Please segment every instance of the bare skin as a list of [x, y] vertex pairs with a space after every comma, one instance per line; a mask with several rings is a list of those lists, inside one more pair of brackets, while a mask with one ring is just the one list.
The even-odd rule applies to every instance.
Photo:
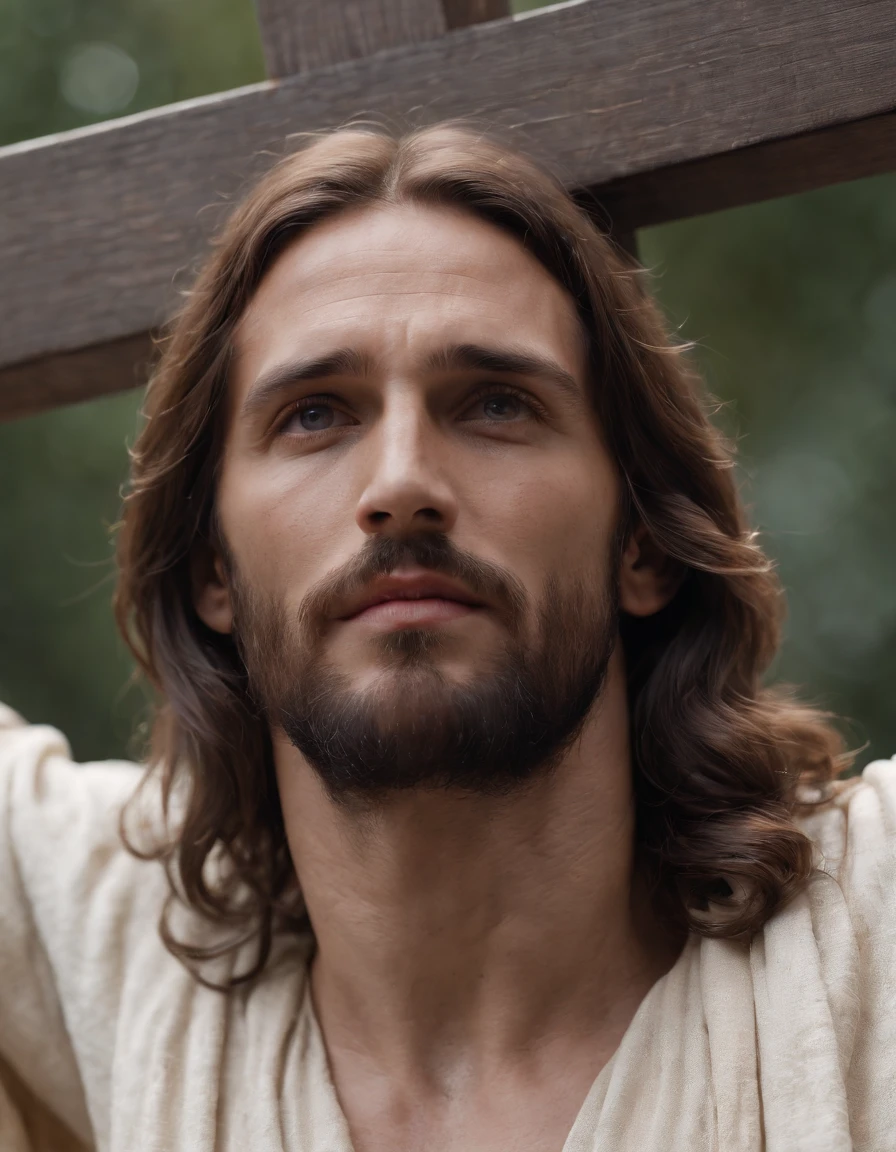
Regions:
[[[283, 252], [260, 286], [239, 328], [219, 499], [221, 525], [243, 579], [295, 612], [312, 585], [355, 555], [369, 534], [438, 530], [464, 550], [513, 572], [536, 605], [550, 575], [561, 572], [604, 581], [620, 484], [588, 400], [584, 350], [572, 301], [541, 265], [509, 236], [457, 211], [404, 206], [359, 210], [318, 226]], [[358, 1152], [476, 1149], [559, 1152], [596, 1075], [614, 1052], [647, 990], [673, 964], [681, 944], [662, 932], [635, 874], [625, 671], [618, 646], [604, 688], [579, 738], [555, 770], [507, 798], [410, 791], [361, 816], [331, 802], [308, 763], [280, 732], [273, 732], [277, 773], [289, 843], [318, 941], [311, 986], [335, 1085]], [[396, 673], [382, 665], [375, 640], [380, 629], [420, 625], [420, 612], [447, 640], [433, 656], [445, 677], [460, 681], [485, 670], [502, 641], [501, 619], [487, 610], [456, 612], [437, 600], [326, 624], [327, 657], [360, 692]], [[622, 610], [639, 616], [658, 611], [675, 592], [674, 578], [642, 532], [627, 542], [619, 572]], [[224, 567], [217, 560], [198, 583], [197, 608], [208, 625], [226, 633], [233, 623]], [[515, 350], [534, 361], [524, 370], [470, 370], [439, 353], [459, 345]], [[307, 379], [270, 382], [278, 368], [348, 349], [355, 354]]]

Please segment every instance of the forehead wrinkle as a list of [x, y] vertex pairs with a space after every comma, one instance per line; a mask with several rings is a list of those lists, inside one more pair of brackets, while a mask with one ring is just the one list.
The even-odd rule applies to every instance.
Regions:
[[[505, 238], [512, 253], [504, 253], [517, 275], [496, 275], [495, 261], [484, 261], [476, 246], [461, 243], [459, 250], [431, 244], [429, 234], [414, 245], [412, 236], [401, 235], [392, 243], [354, 249], [345, 236], [337, 246], [331, 237], [323, 249], [312, 252], [310, 262], [303, 259], [301, 249], [284, 253], [285, 260], [269, 270], [240, 322], [239, 353], [254, 354], [280, 328], [302, 329], [302, 316], [308, 316], [312, 327], [322, 324], [328, 329], [375, 318], [365, 314], [367, 304], [380, 298], [394, 300], [409, 322], [418, 309], [410, 303], [430, 299], [436, 304], [440, 297], [454, 310], [477, 315], [490, 326], [507, 318], [494, 315], [494, 304], [506, 304], [508, 296], [522, 295], [518, 305], [542, 311], [542, 305], [558, 317], [577, 319], [574, 306], [561, 285], [535, 260], [542, 275], [533, 280], [533, 256], [513, 238]], [[474, 343], [487, 336], [485, 330], [470, 331]], [[439, 327], [450, 312], [442, 305]], [[465, 343], [465, 333], [458, 332], [457, 344]], [[406, 313], [398, 301], [409, 301]]]
[[[464, 296], [468, 289], [466, 284], [458, 284], [449, 289], [449, 285], [444, 282], [420, 287], [403, 287], [386, 284], [371, 287], [366, 291], [343, 295], [336, 291], [321, 301], [320, 296], [337, 287], [337, 282], [321, 284], [312, 283], [295, 285], [295, 296], [297, 300], [310, 295], [314, 296], [313, 302], [302, 304], [302, 312], [306, 315], [327, 308], [340, 307], [382, 296], [397, 298], [413, 298], [446, 296], [455, 300]], [[250, 333], [263, 323], [268, 312], [262, 293], [258, 293], [237, 325], [237, 329], [244, 328]], [[459, 273], [444, 274], [435, 273], [459, 281], [471, 281], [486, 288], [499, 287], [497, 283], [483, 278]], [[487, 291], [468, 296], [471, 302], [480, 305], [494, 302], [493, 294]], [[276, 295], [276, 303], [288, 307], [288, 303], [281, 292]], [[344, 281], [364, 279], [367, 274], [360, 273], [354, 276], [341, 278]]]
[[[317, 253], [311, 258], [306, 257], [301, 263], [306, 267], [323, 270], [336, 265], [358, 265], [363, 273], [369, 261], [384, 258], [391, 261], [397, 257], [401, 259], [419, 258], [422, 254], [443, 264], [454, 264], [465, 259], [484, 266], [487, 262], [482, 257], [479, 244], [470, 246], [468, 251], [459, 250], [456, 244], [448, 252], [441, 244], [434, 251], [431, 236], [424, 241], [413, 245], [403, 238], [400, 246], [395, 244], [377, 248], [367, 247], [361, 252], [344, 245], [331, 253]], [[527, 250], [514, 244], [512, 249], [526, 264]], [[284, 264], [289, 264], [289, 252], [280, 258]], [[298, 257], [297, 252], [290, 254]]]
[[[316, 303], [311, 303], [303, 307], [303, 315], [307, 316], [324, 310], [349, 305], [383, 296], [398, 299], [405, 298], [409, 299], [425, 297], [430, 297], [436, 294], [428, 290], [412, 290], [408, 289], [385, 292], [372, 292], [350, 296], [340, 297]], [[479, 305], [489, 302], [484, 299], [468, 297], [470, 303]]]
[[[373, 251], [367, 249], [363, 253], [341, 250], [331, 255], [317, 256], [308, 264], [299, 259], [297, 266], [287, 260], [279, 267], [275, 266], [262, 281], [258, 295], [264, 295], [265, 282], [282, 278], [292, 281], [294, 288], [301, 292], [318, 292], [329, 283], [336, 284], [353, 279], [410, 277], [466, 281], [501, 288], [506, 280], [506, 276], [496, 276], [491, 265], [482, 260], [478, 252], [467, 253], [478, 267], [472, 270], [457, 265], [465, 257], [453, 252], [446, 257], [443, 251], [431, 252], [424, 243], [411, 252], [406, 249], [386, 248]], [[370, 260], [384, 257], [391, 261], [400, 260], [406, 262], [404, 267], [369, 267]], [[420, 257], [426, 257], [427, 263], [424, 267], [420, 266]], [[416, 262], [409, 267], [407, 263], [409, 256]], [[523, 250], [518, 254], [524, 258], [527, 254]]]
[[[293, 285], [297, 294], [319, 294], [359, 280], [374, 281], [369, 291], [360, 295], [393, 294], [438, 294], [448, 292], [451, 281], [459, 282], [449, 291], [453, 295], [465, 289], [469, 282], [491, 289], [503, 289], [503, 282], [492, 278], [467, 272], [430, 269], [424, 270], [393, 269], [389, 270], [360, 270], [318, 280], [310, 273]], [[396, 279], [415, 279], [419, 287], [403, 289], [388, 283]], [[376, 281], [382, 280], [386, 282], [376, 286]], [[349, 300], [357, 297], [344, 297]]]

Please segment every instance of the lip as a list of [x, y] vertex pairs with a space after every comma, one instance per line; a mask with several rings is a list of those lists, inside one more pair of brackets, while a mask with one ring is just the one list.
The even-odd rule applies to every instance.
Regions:
[[421, 572], [397, 573], [375, 579], [350, 602], [337, 618], [343, 621], [361, 618], [395, 625], [432, 623], [446, 621], [467, 614], [472, 610], [486, 606], [461, 584], [438, 573]]
[[470, 605], [447, 599], [429, 597], [419, 599], [389, 600], [375, 604], [352, 616], [351, 620], [378, 629], [422, 628], [440, 626], [480, 610]]

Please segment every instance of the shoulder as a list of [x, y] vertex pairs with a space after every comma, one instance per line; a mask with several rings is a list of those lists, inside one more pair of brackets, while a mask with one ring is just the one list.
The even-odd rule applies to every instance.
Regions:
[[896, 758], [875, 761], [867, 765], [860, 776], [838, 783], [833, 798], [826, 804], [801, 816], [798, 822], [815, 843], [819, 870], [836, 881], [845, 899], [860, 944], [872, 940], [889, 940], [896, 959]]
[[9, 916], [26, 917], [47, 953], [61, 993], [103, 980], [110, 990], [116, 983], [111, 970], [123, 963], [139, 937], [155, 935], [155, 925], [167, 889], [162, 869], [145, 865], [126, 850], [119, 832], [121, 812], [143, 778], [143, 770], [135, 764], [117, 761], [75, 765], [66, 739], [52, 727], [27, 724], [8, 707], [0, 705], [0, 900]]
[[86, 898], [90, 889], [111, 871], [131, 871], [132, 861], [118, 834], [121, 811], [143, 777], [139, 766], [121, 761], [75, 765], [67, 741], [56, 729], [42, 725], [29, 725], [7, 707], [0, 705], [0, 836], [5, 853], [11, 856], [39, 920], [45, 907], [57, 921], [65, 919], [65, 908], [79, 895]]
[[[126, 851], [119, 834], [119, 814], [143, 776], [137, 765], [119, 762], [76, 765], [65, 737], [51, 727], [26, 724], [14, 711], [0, 704], [0, 972], [0, 1080], [10, 1076], [71, 1129], [86, 1139], [91, 1127], [87, 1112], [105, 1109], [113, 1051], [125, 980], [135, 958], [151, 956], [156, 975], [165, 961], [155, 927], [165, 894], [164, 872], [146, 866]], [[13, 1106], [0, 1089], [0, 1112]]]
[[893, 994], [893, 974], [896, 969], [896, 760], [873, 762], [857, 777], [837, 783], [829, 800], [807, 794], [798, 822], [815, 846], [815, 871], [805, 890], [772, 917], [752, 944], [749, 960], [754, 1000], [764, 1126], [779, 1147], [852, 1147], [867, 1150], [887, 1148], [896, 1122], [892, 1085], [896, 1079], [896, 1001]]
[[33, 821], [70, 839], [90, 825], [97, 834], [107, 837], [114, 825], [113, 839], [117, 839], [117, 820], [121, 807], [132, 794], [142, 775], [139, 766], [121, 760], [75, 766], [67, 740], [53, 727], [28, 724], [7, 706], [0, 704], [0, 799], [7, 822], [31, 826]]

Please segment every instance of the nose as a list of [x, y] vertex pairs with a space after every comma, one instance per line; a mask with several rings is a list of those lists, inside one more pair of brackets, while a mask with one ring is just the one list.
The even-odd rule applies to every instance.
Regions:
[[364, 533], [402, 536], [421, 531], [450, 532], [457, 520], [458, 508], [456, 495], [445, 474], [443, 464], [444, 446], [430, 415], [419, 405], [407, 405], [401, 411], [383, 412], [376, 434], [369, 439], [371, 459], [365, 486], [358, 502], [356, 520]]

